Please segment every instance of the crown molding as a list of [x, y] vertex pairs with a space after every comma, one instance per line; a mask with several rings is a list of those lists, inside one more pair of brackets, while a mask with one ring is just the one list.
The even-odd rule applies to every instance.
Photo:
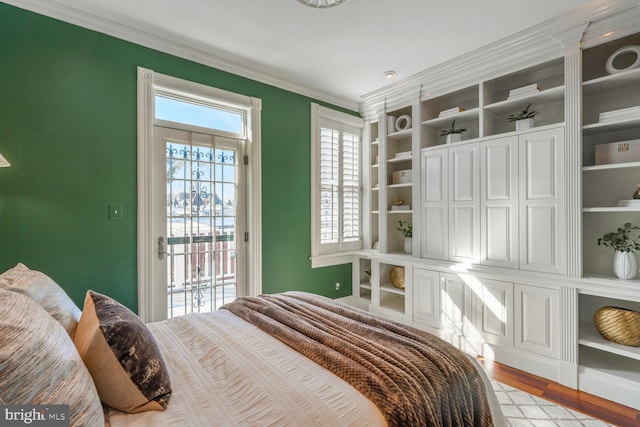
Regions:
[[275, 75], [225, 59], [202, 50], [169, 40], [122, 24], [62, 5], [52, 0], [2, 0], [2, 2], [13, 6], [46, 16], [149, 48], [208, 66], [269, 85], [354, 111], [358, 111], [358, 102], [314, 89]]
[[[640, 4], [637, 0], [595, 0], [581, 7], [461, 56], [415, 74], [405, 79], [361, 96], [360, 113], [369, 117], [369, 111], [381, 110], [392, 99], [395, 106], [400, 101], [408, 106], [419, 91], [421, 99], [427, 99], [469, 86], [540, 63], [563, 57], [567, 48], [562, 43], [568, 29], [585, 29], [595, 22], [606, 21], [608, 28], [616, 24], [630, 27], [630, 23], [637, 14]], [[627, 11], [636, 12], [631, 14]]]

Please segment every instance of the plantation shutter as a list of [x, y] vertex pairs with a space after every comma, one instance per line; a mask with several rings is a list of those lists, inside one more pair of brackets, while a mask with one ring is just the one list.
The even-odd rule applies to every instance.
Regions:
[[340, 183], [340, 134], [338, 130], [323, 126], [321, 127], [320, 152], [320, 243], [323, 244], [339, 243], [339, 207], [340, 193], [339, 189]]
[[323, 252], [333, 252], [359, 248], [360, 234], [360, 129], [326, 119], [322, 119], [320, 125], [320, 175], [319, 179], [320, 191], [320, 245], [324, 247]]
[[359, 155], [360, 143], [358, 134], [346, 132], [342, 134], [342, 140], [343, 144], [342, 149], [342, 214], [343, 222], [342, 237], [344, 242], [351, 242], [358, 241], [360, 237], [360, 184]]

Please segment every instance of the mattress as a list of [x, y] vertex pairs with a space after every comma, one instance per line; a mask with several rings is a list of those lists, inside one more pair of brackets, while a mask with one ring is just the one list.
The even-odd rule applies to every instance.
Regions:
[[[156, 337], [168, 367], [173, 391], [167, 410], [128, 414], [109, 408], [106, 412], [107, 424], [112, 427], [127, 426], [357, 426], [386, 426], [384, 417], [375, 405], [348, 383], [271, 336], [226, 310], [221, 310], [213, 313], [188, 315], [150, 324], [149, 327]], [[496, 398], [483, 372], [495, 426], [506, 425]]]

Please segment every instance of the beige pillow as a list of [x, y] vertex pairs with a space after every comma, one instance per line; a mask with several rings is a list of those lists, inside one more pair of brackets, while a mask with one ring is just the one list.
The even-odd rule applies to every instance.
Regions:
[[74, 335], [77, 323], [80, 317], [81, 311], [58, 284], [44, 273], [35, 270], [31, 270], [23, 264], [19, 263], [13, 268], [0, 275], [0, 288], [24, 294], [35, 301], [62, 325], [71, 337]]
[[32, 405], [65, 404], [69, 405], [70, 426], [104, 426], [103, 409], [94, 384], [73, 343], [63, 327], [35, 302], [22, 294], [0, 289], [0, 402], [7, 404]]
[[88, 291], [85, 300], [83, 312], [74, 337], [74, 343], [93, 378], [101, 400], [106, 404], [116, 409], [130, 413], [165, 409], [171, 395], [171, 387], [168, 371], [153, 334], [137, 315], [113, 299], [92, 291]]

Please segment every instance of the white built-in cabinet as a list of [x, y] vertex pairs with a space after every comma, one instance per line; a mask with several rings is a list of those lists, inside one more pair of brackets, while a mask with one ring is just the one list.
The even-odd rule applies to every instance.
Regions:
[[566, 265], [564, 226], [565, 219], [564, 200], [565, 189], [564, 174], [564, 128], [527, 133], [519, 136], [519, 187], [520, 265], [520, 269], [534, 271], [561, 274], [565, 273]]
[[[479, 143], [470, 143], [450, 148], [448, 153], [449, 161], [449, 185], [447, 191], [449, 198], [449, 260], [457, 262], [465, 262], [476, 263], [480, 261], [480, 161]], [[424, 182], [428, 182], [427, 177]]]
[[512, 268], [519, 268], [519, 208], [518, 139], [517, 135], [494, 138], [481, 142], [481, 163], [485, 166], [481, 172], [481, 263], [488, 266]]
[[420, 239], [421, 255], [424, 258], [447, 260], [449, 255], [449, 245], [448, 184], [449, 179], [448, 166], [448, 148], [439, 148], [423, 152], [421, 156], [421, 173], [422, 205], [419, 216], [422, 218]]
[[[640, 119], [633, 117], [604, 122], [598, 120], [601, 112], [640, 106], [640, 68], [613, 74], [606, 73], [604, 63], [615, 50], [628, 45], [640, 45], [640, 35], [625, 27], [626, 35], [616, 33], [617, 15], [595, 23], [586, 23], [553, 37], [566, 48], [555, 57], [540, 53], [519, 69], [493, 67], [493, 74], [483, 73], [479, 81], [460, 79], [456, 89], [448, 79], [439, 86], [430, 80], [413, 93], [384, 91], [384, 99], [365, 102], [362, 111], [367, 120], [363, 163], [365, 203], [363, 216], [365, 248], [355, 255], [353, 274], [354, 301], [364, 308], [431, 332], [457, 347], [609, 399], [640, 409], [640, 349], [607, 342], [593, 327], [593, 315], [600, 306], [613, 305], [640, 311], [640, 277], [626, 281], [615, 278], [612, 271], [613, 250], [596, 245], [597, 238], [628, 221], [640, 226], [640, 207], [618, 207], [618, 200], [629, 199], [640, 183], [640, 162], [595, 165], [596, 145], [640, 138]], [[507, 117], [529, 104], [539, 112], [533, 128], [517, 131]], [[447, 143], [441, 132], [453, 122], [466, 129], [461, 142]], [[398, 220], [413, 223], [413, 242], [408, 251], [397, 228]], [[405, 267], [405, 286], [402, 290], [388, 283], [392, 267]], [[537, 83], [540, 90], [521, 97], [512, 96], [511, 90]], [[640, 5], [624, 13], [640, 19]], [[411, 180], [396, 181], [399, 174]]]
[[422, 188], [421, 231], [421, 257], [535, 271], [563, 274], [566, 268], [565, 241], [562, 232], [565, 220], [564, 199], [564, 127], [554, 127], [539, 131], [534, 130], [521, 134], [446, 147], [429, 148], [422, 151], [420, 184]]

